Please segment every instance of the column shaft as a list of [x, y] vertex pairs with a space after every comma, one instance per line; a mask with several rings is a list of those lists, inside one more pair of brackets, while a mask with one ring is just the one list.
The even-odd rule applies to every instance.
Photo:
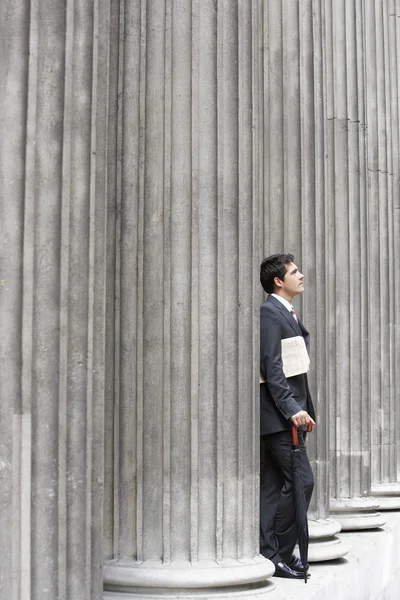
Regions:
[[329, 507], [344, 529], [378, 527], [385, 521], [375, 510], [378, 506], [377, 501], [368, 497], [370, 492], [370, 416], [368, 396], [368, 349], [366, 297], [368, 290], [368, 261], [360, 259], [366, 252], [364, 233], [366, 222], [364, 139], [365, 135], [364, 106], [364, 44], [362, 26], [362, 7], [358, 1], [332, 3], [332, 59], [333, 77], [326, 91], [331, 98], [331, 118], [333, 122], [330, 141], [332, 152], [327, 156], [333, 178], [329, 198], [331, 221], [331, 232], [330, 248], [332, 269], [330, 273], [330, 303], [328, 311], [332, 334], [329, 355], [336, 357], [329, 365], [331, 385], [331, 429], [332, 469], [331, 482], [333, 498]]
[[370, 280], [379, 282], [379, 296], [370, 295], [370, 354], [371, 358], [370, 381], [372, 415], [380, 415], [380, 419], [372, 418], [372, 493], [378, 497], [382, 508], [399, 508], [400, 486], [397, 480], [397, 442], [396, 433], [398, 420], [394, 384], [394, 367], [392, 345], [392, 324], [394, 319], [393, 304], [395, 297], [396, 276], [391, 277], [390, 265], [394, 259], [393, 254], [394, 227], [391, 187], [392, 176], [389, 171], [392, 152], [391, 86], [393, 77], [390, 67], [389, 55], [390, 33], [388, 7], [386, 3], [377, 2], [374, 6], [366, 6], [366, 14], [367, 52], [374, 61], [367, 73], [367, 88], [369, 92], [367, 101], [368, 137], [367, 156], [369, 176], [369, 220]]
[[108, 3], [48, 3], [39, 0], [17, 6], [5, 2], [6, 53], [1, 58], [8, 79], [1, 111], [3, 149], [1, 178], [5, 269], [2, 276], [2, 352], [10, 362], [10, 370], [5, 375], [6, 395], [2, 396], [1, 430], [8, 473], [6, 486], [1, 488], [2, 501], [10, 507], [3, 514], [10, 523], [1, 528], [2, 568], [6, 596], [15, 600], [93, 599], [102, 597], [102, 584], [100, 574], [101, 550], [104, 345], [104, 301], [105, 253], [104, 249], [106, 181], [105, 171], [107, 100], [107, 43], [99, 48], [98, 40], [101, 35], [108, 41]]
[[[128, 3], [121, 7], [119, 75], [121, 104], [117, 128], [117, 155], [121, 157], [120, 178], [117, 184], [116, 257], [116, 281], [109, 283], [110, 312], [115, 309], [115, 371], [106, 389], [115, 390], [113, 409], [106, 408], [114, 424], [108, 429], [114, 440], [106, 445], [106, 550], [104, 572], [107, 599], [122, 593], [130, 597], [176, 597], [191, 597], [207, 591], [209, 598], [223, 594], [239, 598], [245, 591], [257, 597], [272, 593], [273, 585], [265, 581], [273, 572], [272, 564], [259, 556], [258, 493], [258, 325], [256, 304], [258, 265], [259, 91], [261, 3], [219, 2], [217, 11], [214, 1], [167, 0], [143, 5]], [[111, 289], [116, 291], [117, 300], [114, 305]]]
[[327, 496], [329, 477], [326, 396], [323, 392], [326, 368], [326, 317], [325, 312], [326, 260], [325, 253], [326, 219], [324, 198], [326, 137], [325, 126], [325, 70], [329, 65], [329, 61], [324, 62], [325, 40], [323, 3], [309, 0], [301, 3], [268, 3], [265, 16], [264, 91], [264, 132], [265, 136], [263, 217], [262, 221], [261, 256], [284, 251], [294, 253], [296, 262], [305, 275], [306, 290], [303, 298], [297, 300], [297, 310], [302, 313], [312, 338], [312, 366], [309, 378], [310, 389], [317, 409], [318, 425], [308, 441], [309, 451], [316, 479], [314, 494], [310, 508], [310, 540], [318, 538], [318, 544], [310, 546], [310, 560], [323, 560], [342, 556], [348, 551], [334, 535], [340, 530], [340, 525], [329, 519]]

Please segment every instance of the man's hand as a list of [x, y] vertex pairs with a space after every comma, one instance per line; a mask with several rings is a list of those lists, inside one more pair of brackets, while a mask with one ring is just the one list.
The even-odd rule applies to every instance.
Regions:
[[297, 413], [290, 418], [290, 419], [295, 426], [298, 427], [302, 425], [306, 425], [307, 426], [311, 423], [315, 426], [315, 422], [306, 411], [302, 410]]

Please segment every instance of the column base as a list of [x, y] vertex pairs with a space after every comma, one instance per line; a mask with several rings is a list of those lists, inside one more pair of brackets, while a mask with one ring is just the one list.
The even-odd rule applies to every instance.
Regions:
[[340, 532], [341, 528], [340, 523], [332, 519], [328, 519], [308, 520], [309, 532], [309, 540], [308, 563], [333, 560], [344, 557], [349, 552], [350, 547], [343, 543], [341, 539], [335, 535]]
[[400, 483], [395, 482], [393, 483], [373, 484], [371, 487], [371, 494], [378, 503], [379, 501], [379, 506], [380, 510], [396, 510], [400, 509]]
[[357, 498], [335, 498], [330, 500], [330, 511], [341, 526], [342, 531], [373, 529], [381, 527], [385, 524], [386, 520], [377, 510], [381, 507], [377, 498], [363, 497]]
[[132, 560], [120, 559], [107, 561], [104, 566], [104, 600], [154, 600], [158, 599], [169, 600], [189, 600], [193, 598], [199, 598], [206, 600], [235, 598], [236, 600], [255, 599], [282, 600], [282, 595], [268, 579], [274, 572], [274, 565], [268, 560], [260, 556], [253, 559], [240, 561], [232, 560], [227, 560], [222, 563], [202, 560], [195, 563], [184, 560], [176, 560], [164, 565], [161, 561], [147, 561], [139, 563]]

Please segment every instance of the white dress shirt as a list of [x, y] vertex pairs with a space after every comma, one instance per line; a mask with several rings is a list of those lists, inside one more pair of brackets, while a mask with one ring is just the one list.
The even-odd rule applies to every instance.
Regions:
[[290, 314], [292, 310], [294, 311], [293, 305], [284, 298], [279, 295], [272, 293], [271, 295], [280, 301], [285, 307], [288, 311]]

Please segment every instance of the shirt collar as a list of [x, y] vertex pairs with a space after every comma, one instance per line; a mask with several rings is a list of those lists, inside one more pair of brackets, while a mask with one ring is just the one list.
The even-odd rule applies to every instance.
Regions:
[[282, 303], [286, 309], [290, 312], [293, 310], [294, 310], [292, 304], [289, 302], [284, 298], [274, 293], [271, 294], [271, 295]]

